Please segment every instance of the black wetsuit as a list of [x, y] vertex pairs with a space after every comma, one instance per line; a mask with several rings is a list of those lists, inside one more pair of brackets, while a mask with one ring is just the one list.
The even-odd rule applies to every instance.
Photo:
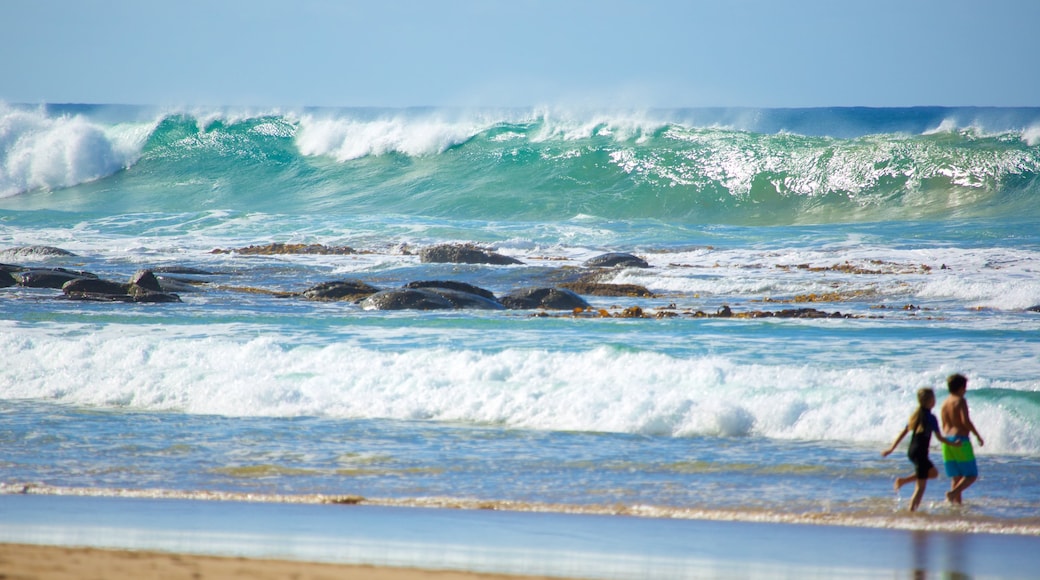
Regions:
[[908, 450], [908, 457], [915, 466], [915, 472], [918, 479], [928, 479], [930, 471], [935, 467], [928, 456], [932, 432], [939, 433], [939, 426], [936, 418], [928, 409], [921, 409], [918, 418], [918, 425], [923, 429], [919, 433], [916, 425], [909, 426], [911, 431], [911, 438]]

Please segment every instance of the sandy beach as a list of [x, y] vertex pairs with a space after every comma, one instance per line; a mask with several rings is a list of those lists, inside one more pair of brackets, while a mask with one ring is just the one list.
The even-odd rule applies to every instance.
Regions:
[[202, 580], [230, 580], [241, 579], [260, 580], [292, 578], [299, 580], [339, 579], [398, 580], [505, 580], [519, 576], [453, 571], [442, 571], [280, 560], [220, 557], [146, 551], [112, 550], [73, 547], [14, 544], [0, 544], [0, 578], [10, 579], [69, 580], [135, 578], [159, 578], [173, 580], [183, 578]]

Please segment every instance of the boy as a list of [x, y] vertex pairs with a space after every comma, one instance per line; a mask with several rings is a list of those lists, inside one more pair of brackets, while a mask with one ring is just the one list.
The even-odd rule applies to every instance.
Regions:
[[970, 419], [968, 404], [965, 398], [967, 387], [967, 378], [960, 374], [955, 374], [948, 377], [947, 384], [950, 395], [942, 405], [940, 414], [944, 430], [948, 438], [961, 442], [960, 446], [943, 445], [943, 457], [946, 474], [951, 478], [951, 489], [946, 494], [947, 501], [954, 504], [962, 504], [962, 492], [969, 487], [977, 480], [978, 471], [969, 434], [975, 434], [980, 447], [984, 445], [984, 441]]

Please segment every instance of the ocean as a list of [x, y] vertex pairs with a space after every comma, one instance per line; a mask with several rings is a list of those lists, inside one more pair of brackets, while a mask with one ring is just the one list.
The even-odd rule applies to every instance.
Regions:
[[[3, 492], [363, 503], [763, 520], [1040, 533], [1040, 108], [948, 108], [697, 109], [640, 111], [404, 109], [168, 109], [120, 105], [22, 105], [0, 104], [0, 259], [15, 282], [29, 271], [61, 268], [119, 282], [151, 269], [175, 303], [69, 299], [60, 288], [14, 284], [0, 289], [0, 488]], [[929, 484], [921, 518], [904, 518], [911, 490], [893, 493], [892, 479], [912, 472], [904, 450], [880, 457], [916, 407], [916, 389], [932, 386], [942, 402], [949, 373], [968, 375], [970, 412], [986, 443], [976, 448], [982, 475], [959, 508], [944, 503], [945, 475]], [[379, 309], [366, 302], [309, 300], [302, 292], [326, 281], [357, 281], [385, 290], [420, 281], [467, 283], [503, 297], [525, 287], [558, 288], [581, 279], [645, 289], [646, 293], [583, 294], [585, 309]], [[424, 249], [460, 243], [513, 259], [511, 264], [427, 262]], [[591, 267], [588, 260], [610, 253], [632, 254], [647, 266]]]

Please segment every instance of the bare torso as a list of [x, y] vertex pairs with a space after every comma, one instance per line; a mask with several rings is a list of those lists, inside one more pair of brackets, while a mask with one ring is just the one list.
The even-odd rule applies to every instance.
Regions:
[[948, 436], [957, 435], [966, 436], [971, 433], [971, 427], [969, 423], [968, 414], [967, 402], [962, 396], [950, 395], [943, 403], [940, 411], [943, 429]]

